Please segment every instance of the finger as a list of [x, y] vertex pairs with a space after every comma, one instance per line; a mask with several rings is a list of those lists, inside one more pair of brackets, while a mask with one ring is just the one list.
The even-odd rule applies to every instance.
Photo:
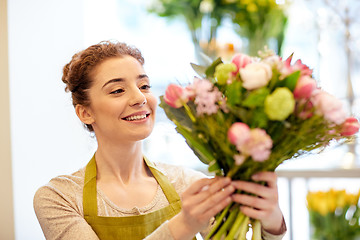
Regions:
[[213, 194], [226, 187], [231, 184], [231, 179], [226, 177], [216, 177], [214, 181], [210, 184], [208, 191], [211, 194]]
[[258, 181], [263, 181], [267, 182], [267, 185], [271, 188], [277, 188], [277, 177], [276, 173], [272, 172], [261, 172], [254, 174], [252, 177], [253, 180]]
[[268, 198], [274, 195], [273, 190], [266, 186], [261, 185], [257, 183], [250, 182], [244, 181], [233, 181], [232, 184], [236, 189], [241, 190], [248, 193], [254, 194], [260, 197], [264, 198]]
[[202, 214], [221, 202], [228, 197], [231, 201], [231, 194], [234, 192], [235, 188], [231, 185], [229, 183], [229, 185], [223, 188], [219, 189], [216, 193], [211, 193], [210, 195], [210, 190], [203, 192], [193, 196], [192, 198], [189, 198], [185, 201], [183, 201], [183, 207], [186, 209], [192, 209], [191, 211], [195, 214]]
[[266, 200], [258, 197], [246, 195], [244, 194], [233, 194], [232, 196], [232, 200], [243, 205], [258, 209], [259, 210], [264, 210], [269, 209], [270, 203]]
[[260, 210], [245, 206], [241, 206], [240, 209], [242, 213], [251, 218], [261, 220], [265, 217], [266, 213], [265, 211]]
[[[214, 216], [222, 210], [232, 202], [232, 198], [228, 195], [224, 196], [214, 196], [213, 199], [209, 199], [205, 202], [201, 203], [197, 209], [199, 211], [198, 214], [203, 216], [205, 218], [209, 218], [209, 219]], [[231, 194], [231, 191], [232, 193], [234, 189], [232, 186], [228, 186], [228, 187], [223, 190], [225, 191], [220, 191], [223, 193], [219, 193], [219, 195], [224, 194], [223, 192], [227, 192]]]
[[216, 180], [214, 179], [216, 178], [203, 178], [201, 179], [196, 181], [192, 184], [184, 191], [182, 195], [185, 197], [186, 196], [193, 195], [201, 191], [204, 187], [209, 185]]
[[212, 208], [209, 209], [203, 213], [203, 217], [209, 219], [217, 214], [231, 203], [232, 200], [231, 197], [227, 197], [217, 204], [213, 205]]

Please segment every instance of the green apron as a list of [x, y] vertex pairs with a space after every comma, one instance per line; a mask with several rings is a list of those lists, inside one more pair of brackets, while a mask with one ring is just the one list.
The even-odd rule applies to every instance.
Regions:
[[162, 189], [169, 203], [168, 206], [156, 211], [143, 215], [120, 217], [108, 217], [98, 216], [97, 200], [96, 179], [97, 171], [96, 167], [95, 156], [93, 157], [87, 165], [85, 172], [85, 177], [83, 193], [83, 202], [84, 218], [96, 233], [100, 239], [104, 240], [115, 239], [124, 239], [129, 240], [142, 239], [150, 234], [162, 224], [162, 223], [176, 215], [181, 209], [181, 203], [180, 198], [175, 189], [168, 180], [166, 176], [161, 173], [153, 164], [144, 157], [145, 162], [153, 175]]

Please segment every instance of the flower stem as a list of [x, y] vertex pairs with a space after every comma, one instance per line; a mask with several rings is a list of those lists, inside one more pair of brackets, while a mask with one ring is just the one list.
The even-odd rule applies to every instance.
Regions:
[[222, 223], [224, 218], [228, 212], [232, 204], [229, 204], [221, 213], [220, 215], [216, 217], [214, 226], [213, 226], [211, 230], [207, 235], [204, 240], [209, 240], [214, 234]]
[[243, 221], [239, 230], [239, 231], [238, 239], [236, 240], [246, 240], [246, 235], [248, 231], [248, 227], [249, 217], [247, 216], [245, 216], [244, 221]]
[[229, 227], [231, 227], [232, 226], [235, 219], [240, 209], [236, 208], [231, 211], [229, 216], [222, 225], [218, 232], [216, 233], [212, 239], [214, 240], [218, 240], [222, 239], [222, 236], [228, 231]]
[[261, 240], [261, 224], [259, 220], [253, 220], [251, 224], [252, 224], [252, 228], [253, 232], [252, 236], [252, 240]]
[[[226, 240], [233, 240], [239, 231], [241, 227], [242, 224], [244, 224], [245, 215], [240, 211], [229, 233], [225, 239]], [[247, 224], [246, 222], [245, 224]]]
[[197, 122], [196, 121], [196, 119], [191, 110], [187, 104], [185, 104], [183, 105], [186, 112], [193, 123]]

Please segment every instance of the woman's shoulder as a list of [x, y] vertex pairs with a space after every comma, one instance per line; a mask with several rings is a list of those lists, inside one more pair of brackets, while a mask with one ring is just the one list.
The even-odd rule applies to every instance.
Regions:
[[82, 199], [82, 193], [84, 182], [84, 174], [85, 176], [84, 168], [83, 168], [73, 173], [68, 175], [61, 175], [53, 178], [46, 184], [38, 188], [34, 196], [34, 207], [40, 206], [44, 206], [48, 202], [55, 202], [72, 205], [76, 204], [80, 200]]
[[183, 190], [194, 182], [200, 179], [208, 177], [207, 175], [206, 175], [202, 172], [188, 167], [177, 165], [169, 164], [162, 162], [156, 162], [154, 164], [158, 170], [164, 174], [174, 186], [178, 192], [182, 192]]

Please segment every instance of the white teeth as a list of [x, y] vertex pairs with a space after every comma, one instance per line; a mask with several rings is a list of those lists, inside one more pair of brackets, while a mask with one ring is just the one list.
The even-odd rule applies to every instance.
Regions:
[[138, 120], [146, 118], [146, 114], [142, 114], [144, 115], [138, 115], [127, 117], [126, 120], [129, 121]]

